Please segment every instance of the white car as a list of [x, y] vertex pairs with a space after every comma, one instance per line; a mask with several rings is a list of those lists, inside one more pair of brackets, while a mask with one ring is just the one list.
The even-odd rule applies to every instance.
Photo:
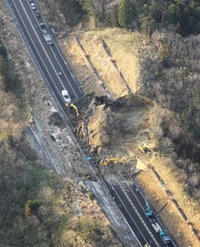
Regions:
[[36, 10], [36, 7], [34, 3], [32, 1], [31, 6], [32, 10]]
[[71, 99], [67, 90], [65, 88], [64, 91], [63, 89], [61, 93], [63, 98], [64, 99], [65, 103], [70, 104], [71, 103]]

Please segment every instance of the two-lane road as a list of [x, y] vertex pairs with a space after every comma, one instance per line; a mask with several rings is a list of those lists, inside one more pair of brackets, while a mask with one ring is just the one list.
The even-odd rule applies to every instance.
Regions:
[[[130, 186], [126, 184], [120, 185], [122, 184], [113, 183], [109, 182], [108, 184], [111, 194], [113, 198], [120, 208], [120, 209], [127, 221], [131, 229], [132, 229], [138, 240], [142, 245], [143, 246], [148, 243], [152, 247], [166, 247], [166, 246], [158, 235], [154, 230], [149, 221], [145, 215], [145, 201], [143, 197], [140, 193], [135, 186]], [[174, 246], [171, 244], [167, 246]]]
[[[65, 60], [57, 46], [57, 44], [48, 45], [45, 40], [40, 29], [40, 23], [45, 23], [43, 17], [36, 18], [33, 10], [32, 10], [28, 0], [9, 0], [13, 10], [15, 17], [18, 22], [18, 26], [31, 53], [35, 57], [35, 61], [39, 68], [45, 80], [51, 88], [55, 96], [66, 113], [66, 107], [60, 92], [64, 89], [67, 89], [73, 101], [79, 100], [82, 94], [79, 86], [74, 79], [73, 74], [71, 74]], [[145, 203], [140, 193], [137, 194], [134, 187], [126, 186], [125, 187], [113, 183], [109, 183], [108, 186], [113, 197], [117, 204], [120, 205], [121, 210], [130, 226], [140, 245], [143, 246], [147, 243], [151, 244], [151, 247], [166, 247], [159, 237], [153, 230], [144, 213]]]
[[28, 1], [20, 0], [9, 0], [12, 6], [14, 13], [24, 37], [36, 59], [41, 71], [45, 78], [48, 82], [61, 105], [64, 109], [64, 104], [63, 100], [61, 96], [61, 91], [66, 88], [74, 102], [79, 99], [82, 95], [80, 88], [75, 81], [73, 76], [69, 70], [66, 62], [59, 50], [56, 44], [48, 45], [45, 40], [40, 29], [39, 23], [44, 22], [42, 17], [38, 18], [37, 19]]

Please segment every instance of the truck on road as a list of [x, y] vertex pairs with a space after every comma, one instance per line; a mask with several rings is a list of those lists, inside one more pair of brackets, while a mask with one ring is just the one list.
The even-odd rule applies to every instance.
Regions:
[[169, 237], [161, 227], [159, 223], [157, 222], [151, 224], [154, 229], [158, 234], [162, 240], [165, 244], [169, 244], [171, 241]]
[[171, 241], [169, 237], [163, 229], [157, 220], [146, 198], [145, 203], [146, 203], [145, 210], [145, 214], [156, 233], [159, 235], [162, 240], [166, 245], [170, 243], [171, 243]]
[[50, 35], [49, 34], [45, 24], [44, 23], [40, 23], [40, 28], [42, 32], [44, 38], [48, 45], [52, 45], [53, 43], [53, 42]]

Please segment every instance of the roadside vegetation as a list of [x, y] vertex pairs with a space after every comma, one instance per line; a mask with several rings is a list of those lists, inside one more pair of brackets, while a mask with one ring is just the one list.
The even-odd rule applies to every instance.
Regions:
[[[193, 234], [189, 229], [194, 226], [199, 232], [200, 226], [199, 201], [200, 195], [199, 144], [200, 137], [199, 130], [199, 104], [200, 100], [199, 77], [199, 36], [200, 6], [199, 1], [165, 0], [146, 1], [132, 0], [111, 1], [79, 0], [81, 1], [62, 0], [58, 1], [44, 1], [45, 9], [49, 8], [49, 18], [53, 23], [56, 13], [56, 7], [60, 8], [70, 28], [76, 25], [80, 20], [88, 29], [87, 18], [95, 19], [96, 27], [118, 27], [108, 29], [82, 33], [78, 32], [77, 37], [70, 36], [65, 43], [71, 65], [89, 93], [94, 93], [101, 96], [105, 89], [116, 99], [121, 96], [125, 98], [129, 91], [124, 89], [124, 82], [122, 76], [133, 94], [137, 94], [142, 99], [139, 104], [135, 99], [131, 103], [127, 100], [121, 111], [112, 112], [110, 108], [116, 109], [118, 105], [113, 100], [108, 106], [100, 97], [100, 103], [90, 104], [90, 100], [82, 105], [83, 109], [79, 117], [84, 120], [76, 123], [81, 127], [76, 129], [86, 144], [90, 144], [91, 152], [94, 156], [99, 155], [97, 163], [108, 154], [112, 156], [126, 153], [135, 159], [134, 165], [141, 163], [145, 167], [140, 180], [141, 184], [148, 194], [153, 196], [152, 202], [158, 210], [163, 206], [163, 200], [168, 201], [170, 197], [162, 193], [158, 182], [152, 173], [152, 188], [149, 184], [149, 171], [145, 163], [152, 163], [188, 217], [187, 222], [179, 220], [179, 216], [174, 217], [178, 210], [170, 205], [164, 218], [167, 225], [175, 233], [174, 237], [181, 242], [181, 246], [193, 246], [189, 239]], [[0, 237], [2, 241], [2, 247], [14, 246], [41, 246], [112, 246], [116, 242], [111, 238], [110, 229], [107, 223], [103, 222], [93, 214], [97, 207], [96, 201], [93, 194], [87, 195], [85, 190], [81, 188], [82, 193], [74, 193], [76, 181], [66, 182], [41, 165], [33, 150], [29, 148], [21, 133], [26, 127], [26, 113], [21, 119], [21, 109], [27, 109], [27, 102], [21, 82], [13, 71], [13, 62], [9, 60], [4, 46], [0, 44], [1, 98], [2, 111], [0, 116], [1, 126], [0, 139], [1, 137], [2, 180], [0, 184], [1, 190], [6, 191], [0, 197], [2, 202], [1, 227]], [[130, 177], [135, 168], [132, 164], [128, 166], [111, 164], [102, 169], [105, 175]], [[144, 99], [151, 102], [146, 110], [142, 109]], [[81, 133], [87, 129], [87, 124], [92, 125], [91, 132]], [[141, 143], [146, 148], [147, 152], [141, 150]], [[88, 113], [83, 107], [87, 107], [92, 111]], [[96, 124], [104, 126], [98, 129]], [[195, 242], [194, 247], [198, 246], [199, 242]], [[66, 27], [62, 25], [60, 31]], [[189, 236], [187, 240], [185, 230]], [[7, 228], [2, 227], [7, 224]], [[172, 221], [177, 220], [176, 224]]]
[[200, 33], [200, 4], [198, 0], [183, 1], [177, 0], [155, 0], [151, 1], [129, 0], [112, 1], [108, 4], [105, 0], [98, 1], [98, 2], [91, 0], [79, 0], [84, 10], [90, 15], [92, 15], [96, 18], [97, 22], [101, 23], [105, 26], [109, 26], [126, 28], [134, 30], [139, 30], [145, 33], [150, 35], [156, 30], [163, 28], [170, 28], [174, 30], [183, 36], [188, 35], [192, 33], [195, 34]]
[[5, 47], [1, 41], [0, 42], [0, 71], [2, 78], [0, 86], [2, 90], [6, 93], [11, 93], [15, 98], [15, 104], [20, 110], [20, 117], [22, 118], [26, 118], [25, 114], [27, 113], [27, 99], [22, 83], [19, 78], [14, 69], [14, 61], [8, 58], [8, 55]]
[[110, 228], [109, 223], [100, 209], [96, 201], [87, 191], [84, 185], [79, 185], [79, 181], [64, 178], [58, 175], [51, 169], [47, 167], [43, 163], [37, 156], [35, 150], [32, 149], [26, 139], [26, 134], [28, 115], [27, 111], [29, 102], [27, 100], [23, 101], [27, 91], [23, 87], [23, 82], [19, 78], [16, 70], [14, 61], [11, 61], [4, 46], [1, 41], [0, 46], [0, 104], [1, 108], [0, 115], [0, 199], [0, 247], [25, 247], [73, 246], [81, 247], [84, 246], [121, 246], [117, 239], [113, 239], [113, 234]]
[[[89, 204], [91, 211], [98, 206], [93, 202], [89, 202], [89, 196], [85, 193], [86, 196], [79, 194], [77, 184], [75, 189], [72, 182], [64, 182], [62, 177], [58, 176], [41, 164], [35, 155], [34, 150], [30, 150], [30, 148], [25, 141], [4, 140], [0, 142], [0, 160], [1, 166], [0, 173], [1, 177], [0, 186], [1, 193], [0, 198], [0, 231], [1, 247], [21, 246], [39, 246], [43, 247], [56, 246], [110, 246], [107, 244], [113, 241], [107, 236], [104, 240], [104, 233], [105, 227], [97, 216], [92, 215], [87, 211], [85, 206], [80, 210], [81, 214], [77, 214], [78, 204], [75, 210], [72, 205], [72, 201], [82, 198], [82, 203]], [[110, 230], [107, 228], [108, 234]]]

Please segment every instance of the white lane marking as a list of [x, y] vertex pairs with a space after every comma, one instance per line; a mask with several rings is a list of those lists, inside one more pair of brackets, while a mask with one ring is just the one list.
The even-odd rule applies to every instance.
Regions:
[[147, 240], [138, 227], [136, 223], [129, 212], [127, 208], [120, 197], [118, 193], [115, 189], [113, 185], [110, 183], [112, 187], [119, 199], [122, 204], [126, 210], [132, 220], [135, 224], [135, 225], [143, 238], [146, 242], [147, 244], [148, 241]]
[[[131, 227], [130, 226], [126, 218], [123, 216], [125, 221], [126, 221], [129, 228], [132, 233], [136, 239], [138, 243], [141, 247], [143, 247], [143, 246], [140, 242], [138, 238]], [[114, 190], [112, 183], [111, 185], [111, 183], [110, 181], [109, 183]]]
[[[54, 52], [53, 51], [52, 47], [50, 46], [52, 45], [48, 45], [54, 56], [56, 60], [58, 65], [63, 73], [68, 82], [68, 83], [70, 86], [72, 90], [76, 97], [77, 98], [79, 98], [75, 90], [74, 90], [72, 85], [69, 80], [64, 70], [63, 70], [61, 65]], [[62, 81], [58, 75], [58, 73], [56, 73], [57, 76], [59, 80], [59, 82], [60, 80], [62, 85], [65, 89], [64, 83], [63, 85]], [[48, 59], [51, 61], [45, 49], [43, 45], [42, 44], [42, 49], [45, 50], [46, 57], [47, 55], [48, 57]], [[33, 13], [34, 18], [38, 24], [39, 27], [40, 25], [40, 24], [37, 19], [35, 15]], [[28, 15], [25, 8], [24, 7], [23, 5], [24, 12], [26, 13], [27, 17]], [[30, 23], [32, 24], [30, 18], [28, 17]], [[60, 52], [59, 51], [59, 53], [60, 55], [63, 60], [65, 59], [61, 56]], [[36, 32], [34, 28], [33, 26], [34, 31]], [[54, 46], [56, 47], [55, 43]], [[71, 75], [70, 71], [69, 72]], [[31, 9], [31, 6], [30, 7]], [[74, 80], [74, 77], [73, 78]]]
[[[58, 75], [58, 74], [51, 60], [44, 47], [41, 41], [41, 40], [38, 35], [28, 15], [25, 8], [24, 7], [21, 0], [19, 0], [20, 3], [29, 22], [36, 36], [36, 37], [38, 40], [49, 62], [57, 77], [59, 81], [63, 88], [64, 89], [66, 89], [62, 81]], [[70, 87], [72, 88], [72, 91], [74, 91], [71, 85], [70, 83]]]
[[145, 228], [146, 228], [147, 231], [156, 245], [156, 246], [160, 247], [159, 243], [157, 241], [153, 235], [153, 234], [150, 229], [147, 225], [143, 218], [140, 214], [140, 213], [136, 207], [133, 203], [125, 190], [119, 185], [122, 190], [126, 196], [131, 205], [136, 213], [140, 219], [140, 220]]
[[145, 209], [137, 197], [137, 193], [133, 191], [133, 190], [129, 184], [128, 186], [133, 194], [134, 194], [135, 197], [138, 202], [143, 210], [145, 211]]
[[74, 89], [73, 88], [73, 87], [70, 82], [67, 76], [60, 63], [54, 52], [52, 47], [50, 45], [50, 48], [57, 62], [58, 63], [63, 74], [67, 80], [69, 85], [70, 85], [76, 97], [78, 98], [78, 96]]
[[79, 91], [80, 94], [81, 92], [78, 85], [76, 84], [76, 80], [73, 73], [72, 73], [68, 64], [61, 53], [58, 47], [57, 46], [56, 44], [55, 47], [59, 54], [61, 58], [65, 64], [69, 72], [75, 83], [76, 87]]
[[26, 26], [20, 13], [18, 9], [17, 8], [16, 4], [15, 4], [13, 0], [13, 5], [14, 5], [19, 16], [20, 17], [25, 29], [26, 29], [27, 34], [31, 40], [35, 49], [36, 49], [39, 57], [40, 57], [41, 61], [47, 72], [47, 73], [51, 79], [55, 87], [59, 94], [60, 94], [60, 90], [58, 89], [54, 83], [54, 81], [46, 66], [35, 45], [34, 42], [29, 34], [29, 33]]
[[22, 8], [23, 9], [26, 16], [35, 34], [35, 35], [39, 42], [43, 51], [44, 51], [44, 53], [46, 56], [51, 66], [55, 73], [63, 88], [64, 90], [65, 88], [59, 76], [58, 75], [56, 70], [53, 64], [46, 51], [42, 43], [40, 38], [37, 33], [31, 21], [29, 16], [28, 15], [26, 10], [21, 0], [19, 0], [20, 4], [21, 4]]

